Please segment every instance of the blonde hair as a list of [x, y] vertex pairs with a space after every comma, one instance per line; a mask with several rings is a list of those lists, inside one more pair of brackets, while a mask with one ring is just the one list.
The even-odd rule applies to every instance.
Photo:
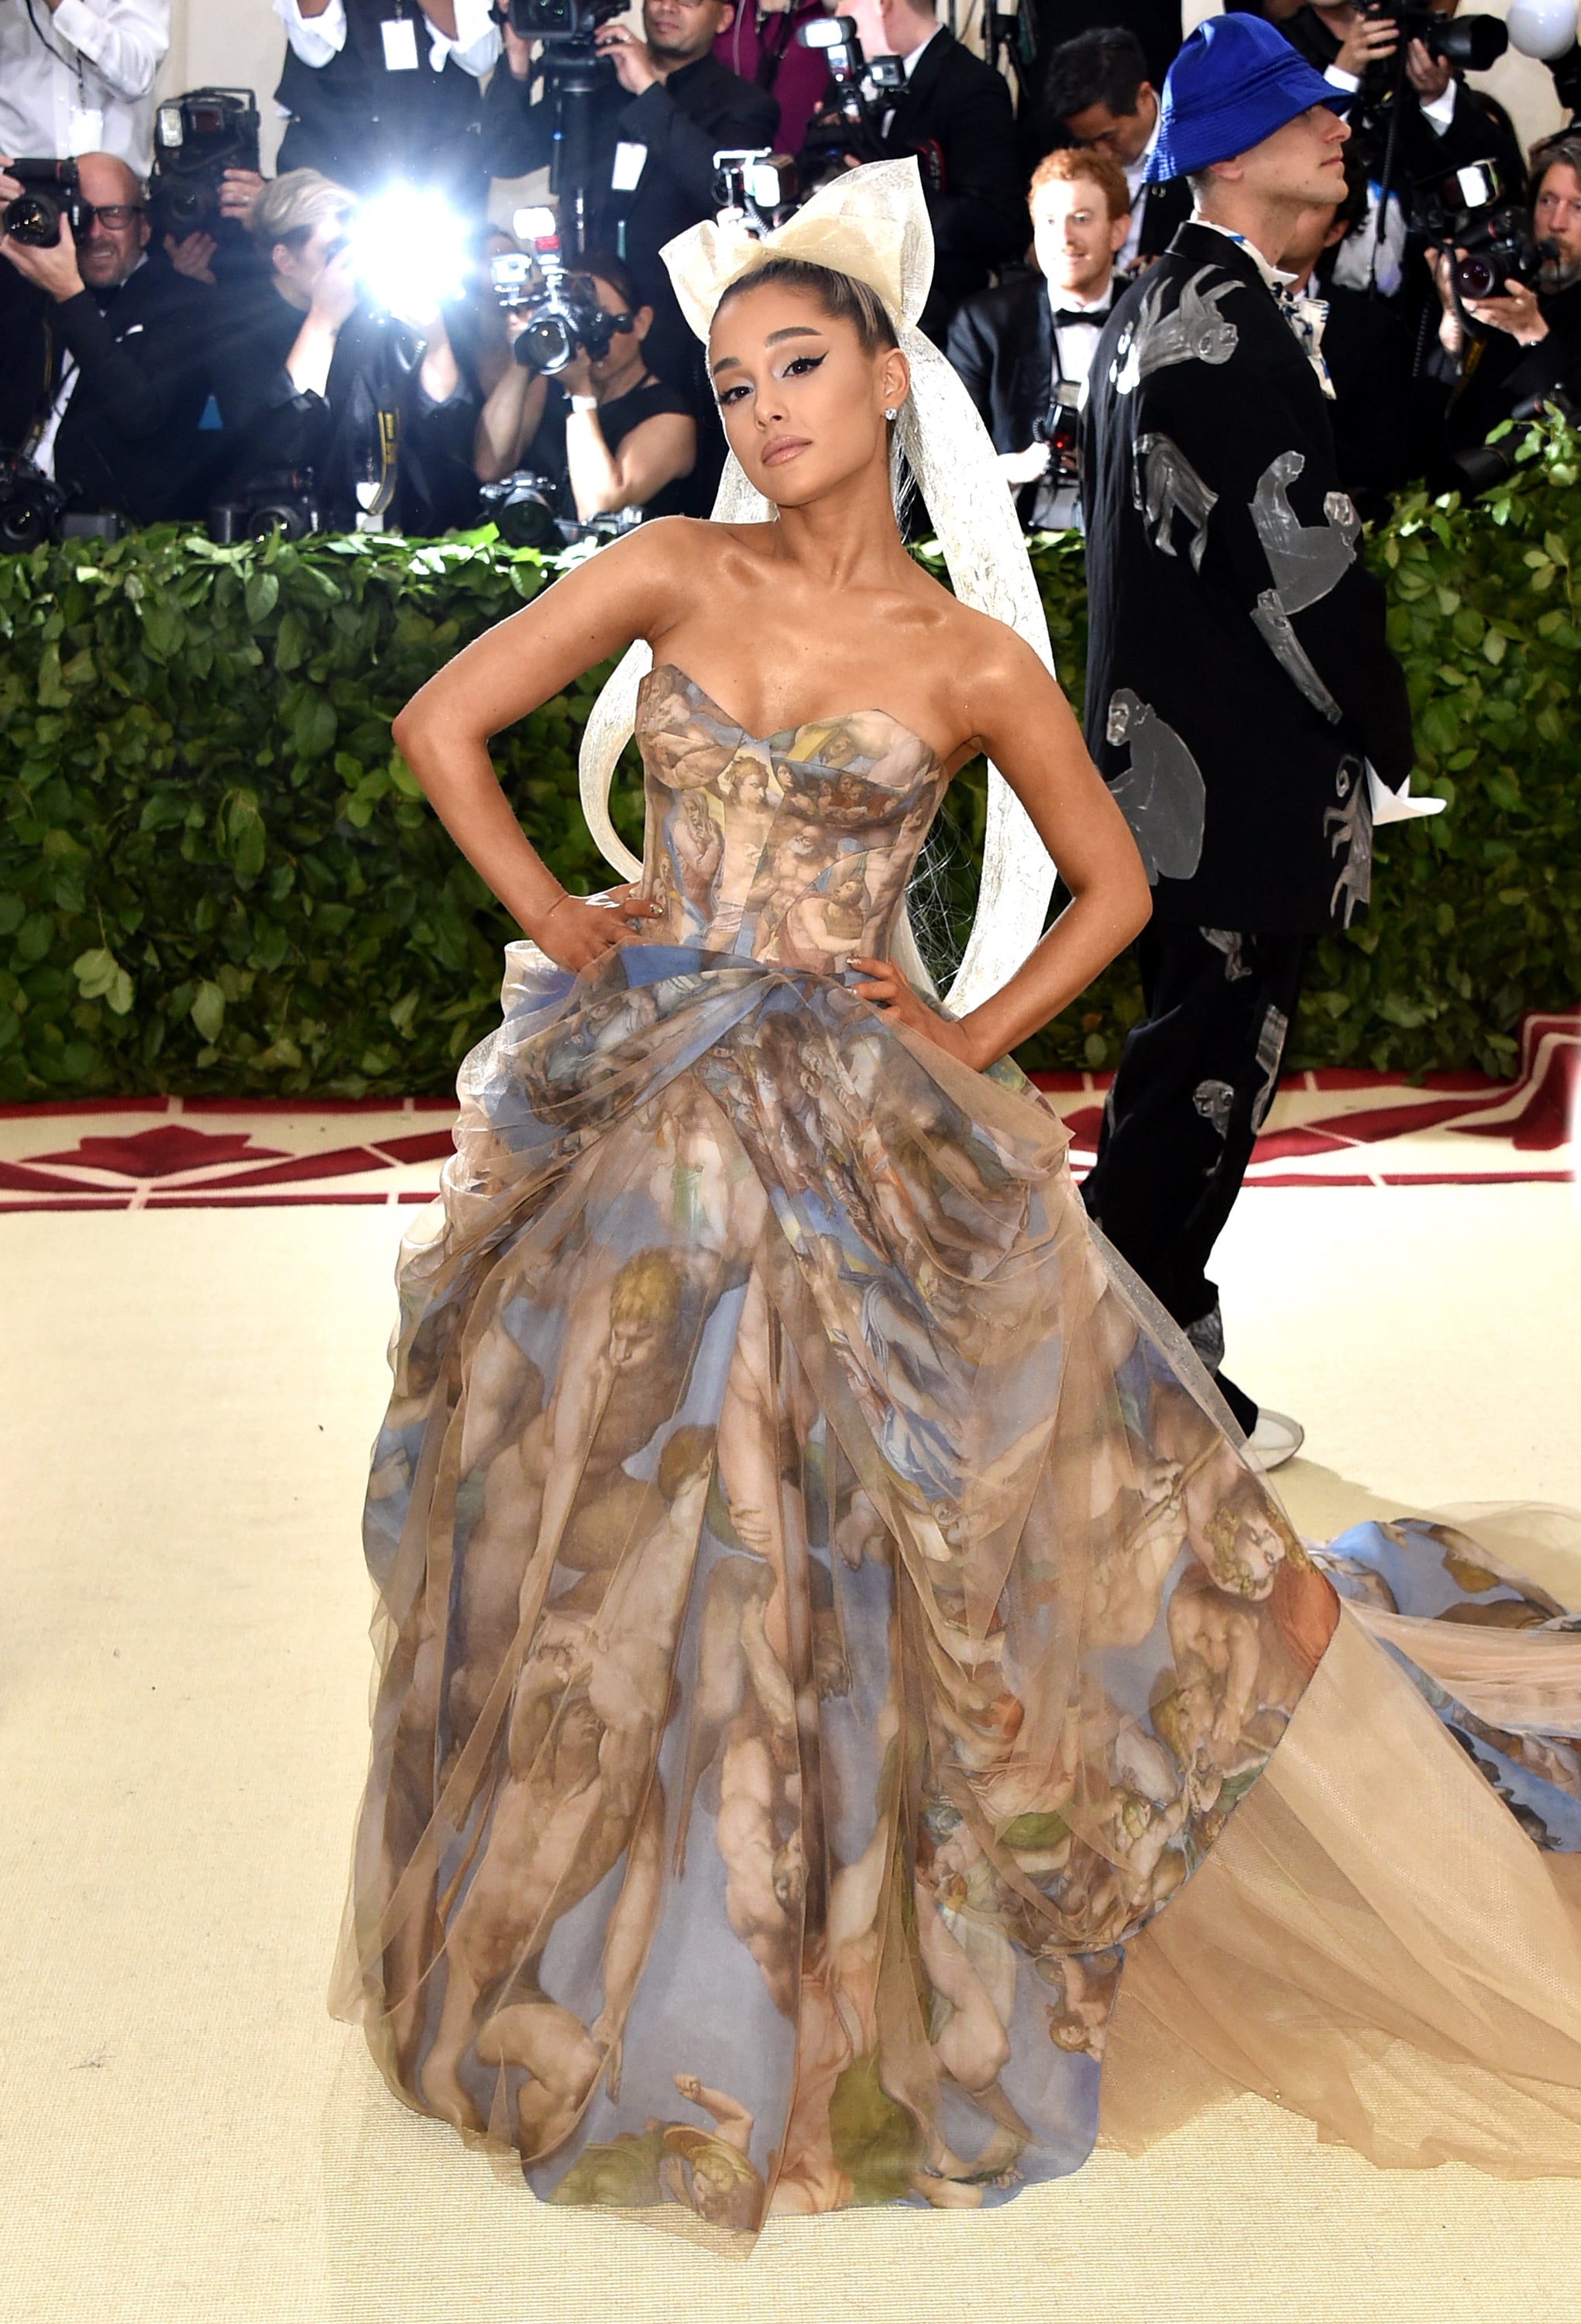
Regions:
[[302, 169], [289, 171], [267, 183], [253, 206], [248, 229], [265, 257], [280, 243], [299, 250], [317, 227], [355, 206], [354, 195], [317, 171]]
[[1029, 184], [1029, 197], [1047, 183], [1087, 180], [1096, 184], [1103, 197], [1109, 222], [1130, 212], [1131, 199], [1124, 172], [1111, 156], [1088, 148], [1062, 147], [1047, 153], [1035, 168]]

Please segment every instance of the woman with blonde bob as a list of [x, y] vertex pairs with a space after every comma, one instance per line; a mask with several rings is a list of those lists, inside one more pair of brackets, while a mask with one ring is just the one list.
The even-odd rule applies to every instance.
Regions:
[[[1065, 1167], [1063, 1130], [1008, 1053], [1084, 987], [1146, 917], [1146, 880], [1058, 687], [1009, 497], [961, 386], [916, 331], [932, 257], [915, 164], [856, 171], [763, 242], [700, 226], [666, 254], [707, 356], [732, 456], [715, 521], [660, 521], [600, 553], [457, 657], [400, 715], [397, 741], [456, 843], [517, 919], [500, 1029], [469, 1058], [440, 1218], [405, 1247], [395, 1390], [367, 1501], [382, 1671], [336, 2006], [361, 2018], [394, 2091], [504, 2155], [542, 2196], [747, 2235], [770, 2216], [883, 2200], [978, 2207], [1078, 2166], [1098, 2131], [1100, 2058], [1112, 2048], [1105, 2129], [1135, 2147], [1235, 2089], [1263, 2089], [1380, 2159], [1576, 2168], [1581, 2138], [1581, 1958], [1548, 1862], [1369, 1630], [1391, 1564], [1391, 1646], [1511, 1705], [1544, 1601], [1456, 1536], [1349, 1545], [1337, 1563], [1354, 1612], [1300, 1542], [1187, 1346], [1089, 1227]], [[567, 893], [526, 841], [491, 769], [490, 737], [622, 652], [587, 739], [584, 804], [623, 881], [597, 899]], [[979, 752], [994, 767], [979, 922], [947, 1002], [933, 991], [905, 930], [906, 879], [951, 775]], [[949, 557], [951, 595], [905, 552], [891, 495], [904, 459]], [[610, 825], [609, 775], [634, 724], [647, 809], [640, 862]], [[1473, 1610], [1457, 1624], [1411, 1619], [1416, 1571]], [[1567, 1762], [1552, 1741], [1521, 1765], [1560, 1801]], [[1577, 1646], [1553, 1632], [1544, 1683], [1576, 1682]], [[1054, 859], [1071, 899], [1045, 933]]]

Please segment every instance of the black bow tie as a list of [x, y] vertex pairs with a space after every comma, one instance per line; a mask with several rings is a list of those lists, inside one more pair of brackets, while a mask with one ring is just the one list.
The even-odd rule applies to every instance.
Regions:
[[1107, 306], [1100, 309], [1051, 309], [1052, 326], [1087, 325], [1100, 328], [1108, 323], [1112, 310], [1111, 307]]

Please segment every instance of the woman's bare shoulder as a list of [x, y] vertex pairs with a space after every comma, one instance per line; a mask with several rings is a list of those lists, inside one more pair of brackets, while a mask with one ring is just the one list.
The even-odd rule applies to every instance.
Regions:
[[623, 588], [635, 588], [653, 605], [660, 627], [671, 627], [691, 611], [701, 595], [712, 600], [727, 570], [740, 557], [751, 555], [750, 534], [762, 529], [681, 516], [653, 519], [601, 549], [591, 562], [619, 579]]

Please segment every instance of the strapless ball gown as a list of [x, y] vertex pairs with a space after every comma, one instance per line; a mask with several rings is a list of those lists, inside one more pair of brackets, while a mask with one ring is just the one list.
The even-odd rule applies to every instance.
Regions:
[[404, 2100], [511, 2154], [541, 2196], [753, 2230], [769, 2215], [878, 2202], [987, 2205], [1080, 2164], [1100, 2127], [1134, 2148], [1233, 2090], [1259, 2089], [1385, 2163], [1461, 2157], [1511, 2172], [1581, 2171], [1581, 1620], [1444, 1525], [1361, 1528], [1317, 1558], [1301, 1543], [1184, 1342], [1089, 1225], [1067, 1173], [1060, 1120], [1013, 1066], [976, 1074], [858, 997], [850, 956], [882, 954], [946, 778], [923, 742], [874, 710], [755, 738], [673, 668], [646, 679], [637, 724], [646, 771], [645, 888], [663, 917], [578, 977], [512, 945], [501, 1028], [467, 1059], [440, 1227], [403, 1250], [394, 1391], [366, 1507], [381, 1666], [337, 1994]]

